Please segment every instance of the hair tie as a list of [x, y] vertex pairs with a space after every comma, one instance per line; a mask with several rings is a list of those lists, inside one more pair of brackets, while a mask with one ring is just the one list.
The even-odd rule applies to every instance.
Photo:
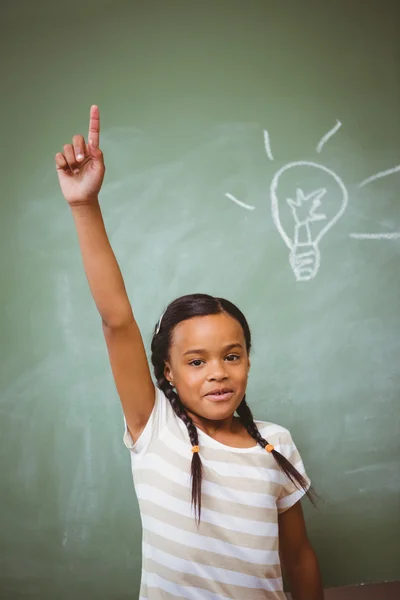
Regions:
[[163, 317], [165, 314], [166, 310], [165, 310], [160, 317], [160, 318], [157, 325], [156, 330], [156, 335], [159, 333], [161, 324]]
[[273, 445], [268, 443], [265, 448], [266, 451], [270, 453], [274, 450], [274, 446]]
[[198, 453], [199, 451], [199, 446], [197, 445], [195, 446], [193, 446], [191, 450], [193, 454], [194, 453]]

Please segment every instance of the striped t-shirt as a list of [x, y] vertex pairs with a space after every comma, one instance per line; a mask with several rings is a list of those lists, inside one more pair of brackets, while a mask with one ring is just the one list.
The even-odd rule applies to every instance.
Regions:
[[[232, 448], [217, 441], [198, 429], [200, 452], [203, 468], [201, 521], [198, 529], [191, 503], [190, 465], [192, 457], [191, 446], [186, 426], [174, 412], [163, 392], [157, 388], [155, 407], [139, 439], [134, 444], [125, 424], [124, 444], [130, 449], [133, 479], [140, 509], [143, 530], [142, 547], [142, 570], [139, 600], [284, 600], [278, 545], [278, 515], [296, 503], [303, 495], [279, 468], [274, 458], [258, 445], [250, 448]], [[307, 478], [302, 461], [288, 430], [272, 423], [256, 421], [261, 434]]]

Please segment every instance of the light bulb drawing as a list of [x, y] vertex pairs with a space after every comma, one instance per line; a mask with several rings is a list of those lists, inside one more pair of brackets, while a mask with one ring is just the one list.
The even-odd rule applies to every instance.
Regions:
[[[273, 178], [270, 189], [272, 215], [274, 223], [284, 242], [290, 250], [289, 261], [294, 274], [297, 281], [308, 281], [316, 276], [320, 266], [321, 257], [318, 243], [331, 227], [335, 224], [345, 211], [348, 201], [348, 195], [347, 190], [342, 181], [333, 171], [323, 165], [308, 161], [297, 161], [288, 164], [277, 171]], [[287, 195], [287, 190], [293, 187], [293, 181], [298, 182], [310, 179], [310, 170], [316, 170], [323, 173], [323, 180], [328, 179], [329, 186], [304, 191], [303, 186], [294, 186], [294, 195]], [[282, 212], [289, 207], [292, 218], [290, 223], [286, 218], [286, 225], [283, 224]]]
[[[348, 192], [342, 180], [333, 170], [322, 164], [310, 161], [300, 160], [286, 164], [274, 174], [270, 187], [271, 212], [274, 224], [289, 250], [289, 262], [296, 280], [300, 282], [309, 281], [316, 277], [320, 267], [321, 259], [319, 244], [324, 236], [337, 222], [344, 213], [348, 204]], [[350, 233], [349, 238], [361, 240], [400, 240], [400, 232], [382, 232], [380, 233]], [[400, 172], [400, 164], [368, 177], [359, 183], [357, 187], [362, 188], [384, 177]], [[341, 127], [341, 122], [337, 120], [335, 126], [328, 131], [317, 144], [316, 151], [320, 153], [325, 145]], [[269, 160], [274, 161], [268, 130], [264, 130], [264, 149]], [[243, 202], [230, 193], [224, 195], [243, 208], [254, 211], [255, 206]]]

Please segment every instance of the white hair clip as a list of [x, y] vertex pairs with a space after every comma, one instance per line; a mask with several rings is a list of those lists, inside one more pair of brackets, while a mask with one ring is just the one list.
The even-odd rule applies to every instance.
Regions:
[[160, 318], [157, 325], [155, 334], [157, 335], [159, 333], [161, 325], [162, 319], [166, 311], [167, 310], [165, 310], [160, 317]]

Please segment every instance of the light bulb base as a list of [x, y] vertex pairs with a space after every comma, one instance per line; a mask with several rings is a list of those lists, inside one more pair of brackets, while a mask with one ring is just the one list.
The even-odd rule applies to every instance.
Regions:
[[289, 260], [292, 269], [295, 275], [297, 281], [308, 281], [314, 278], [319, 270], [320, 262], [320, 252], [318, 246], [315, 244], [300, 244], [302, 243], [293, 245], [290, 253]]

